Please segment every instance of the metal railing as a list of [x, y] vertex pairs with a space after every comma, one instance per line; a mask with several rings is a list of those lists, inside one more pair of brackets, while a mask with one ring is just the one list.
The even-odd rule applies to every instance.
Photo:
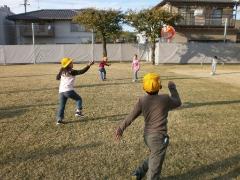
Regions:
[[214, 15], [209, 14], [211, 15], [194, 16], [195, 15], [190, 13], [188, 14], [181, 14], [182, 18], [176, 25], [181, 26], [193, 26], [212, 27], [223, 27], [225, 26], [226, 18], [227, 20], [227, 26], [230, 27], [235, 27], [236, 16], [231, 14], [225, 15], [227, 14], [224, 14], [220, 17], [214, 17]]

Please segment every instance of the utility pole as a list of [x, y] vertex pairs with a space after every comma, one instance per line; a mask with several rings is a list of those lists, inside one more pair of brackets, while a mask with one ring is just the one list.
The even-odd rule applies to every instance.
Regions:
[[228, 18], [225, 19], [224, 32], [224, 44], [226, 42], [227, 38], [227, 30], [228, 22]]
[[38, 1], [38, 9], [40, 9], [39, 0]]
[[19, 5], [23, 5], [25, 9], [25, 14], [27, 11], [27, 6], [31, 4], [28, 4], [28, 0], [24, 0], [24, 3]]

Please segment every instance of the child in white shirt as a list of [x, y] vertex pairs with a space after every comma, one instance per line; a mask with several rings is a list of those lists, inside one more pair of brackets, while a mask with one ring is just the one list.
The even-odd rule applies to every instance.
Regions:
[[217, 60], [218, 58], [219, 57], [215, 56], [214, 57], [212, 60], [212, 65], [211, 66], [212, 70], [211, 75], [215, 75], [216, 73]]
[[69, 98], [70, 98], [76, 101], [76, 105], [77, 107], [75, 115], [77, 117], [84, 117], [84, 115], [82, 113], [82, 99], [74, 90], [74, 85], [75, 77], [78, 75], [83, 74], [86, 72], [87, 72], [91, 65], [95, 64], [94, 63], [93, 61], [89, 62], [89, 64], [84, 68], [80, 70], [74, 70], [73, 67], [73, 60], [70, 58], [63, 58], [61, 61], [61, 66], [62, 66], [56, 78], [58, 80], [60, 80], [59, 91], [59, 95], [60, 105], [57, 116], [57, 124], [63, 123], [65, 106], [68, 99]]

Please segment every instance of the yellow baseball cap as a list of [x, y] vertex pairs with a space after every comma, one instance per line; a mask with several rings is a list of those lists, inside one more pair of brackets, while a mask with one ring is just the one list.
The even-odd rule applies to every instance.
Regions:
[[146, 74], [143, 78], [143, 87], [144, 91], [145, 91], [149, 93], [153, 93], [159, 91], [160, 88], [161, 90], [162, 85], [161, 87], [160, 76], [158, 74], [154, 73], [150, 73]]
[[71, 58], [66, 58], [66, 57], [62, 59], [61, 61], [61, 65], [64, 69], [65, 68], [73, 61]]

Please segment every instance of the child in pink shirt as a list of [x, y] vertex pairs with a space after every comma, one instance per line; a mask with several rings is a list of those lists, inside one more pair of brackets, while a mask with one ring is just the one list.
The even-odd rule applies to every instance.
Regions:
[[139, 62], [137, 54], [135, 54], [133, 58], [132, 64], [133, 78], [133, 82], [136, 82], [138, 78], [138, 75], [137, 74], [140, 68], [140, 62]]

